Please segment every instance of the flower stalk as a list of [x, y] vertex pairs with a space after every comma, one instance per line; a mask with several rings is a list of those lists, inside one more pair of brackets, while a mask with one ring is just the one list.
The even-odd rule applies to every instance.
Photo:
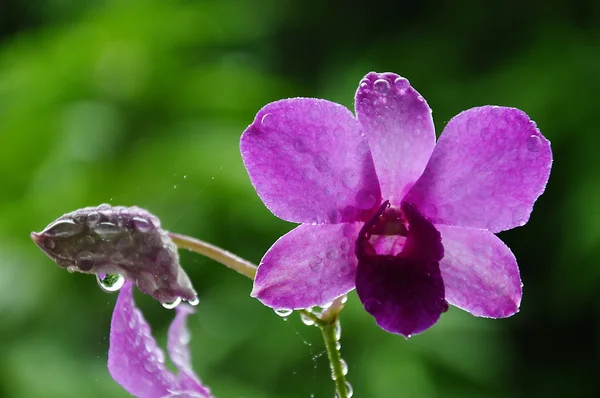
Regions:
[[[339, 313], [343, 308], [347, 297], [343, 296], [335, 299], [333, 302], [320, 316], [309, 310], [297, 310], [301, 315], [312, 320], [320, 330], [323, 338], [330, 363], [332, 374], [336, 387], [337, 398], [350, 398], [349, 391], [345, 378], [346, 370], [346, 366], [341, 357], [338, 347], [340, 325], [339, 322]], [[168, 234], [177, 247], [181, 249], [186, 249], [201, 255], [208, 257], [245, 276], [254, 281], [258, 266], [228, 251], [198, 239], [185, 235], [169, 232]]]

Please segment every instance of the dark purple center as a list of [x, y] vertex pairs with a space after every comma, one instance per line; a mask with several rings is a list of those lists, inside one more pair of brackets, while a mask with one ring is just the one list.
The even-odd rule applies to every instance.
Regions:
[[406, 336], [421, 332], [434, 324], [442, 313], [448, 309], [443, 282], [439, 268], [439, 262], [443, 257], [443, 248], [440, 235], [431, 222], [418, 211], [412, 204], [403, 202], [400, 208], [392, 207], [386, 200], [360, 231], [355, 250], [358, 261], [356, 284], [357, 292], [366, 310], [375, 317], [379, 326], [388, 331]]

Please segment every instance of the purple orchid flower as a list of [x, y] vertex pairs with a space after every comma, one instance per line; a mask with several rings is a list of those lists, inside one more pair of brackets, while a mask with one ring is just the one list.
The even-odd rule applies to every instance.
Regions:
[[133, 296], [133, 286], [132, 282], [126, 282], [119, 294], [112, 318], [110, 336], [110, 346], [108, 356], [108, 368], [111, 375], [124, 389], [134, 396], [142, 398], [212, 398], [210, 390], [203, 385], [192, 369], [189, 348], [190, 335], [186, 325], [186, 317], [194, 311], [190, 305], [182, 304], [176, 308], [177, 314], [169, 329], [167, 346], [170, 358], [180, 372], [176, 375], [167, 370], [164, 364], [164, 353], [157, 345], [151, 334], [151, 330], [140, 310], [136, 307]]
[[435, 323], [450, 303], [477, 316], [496, 318], [511, 316], [518, 311], [522, 294], [522, 285], [516, 260], [509, 248], [493, 234], [526, 224], [536, 199], [544, 192], [553, 160], [550, 145], [527, 115], [518, 109], [493, 106], [478, 107], [460, 113], [448, 123], [437, 143], [430, 109], [423, 97], [404, 78], [392, 73], [371, 72], [361, 81], [355, 99], [356, 117], [344, 106], [320, 99], [297, 98], [277, 101], [263, 107], [241, 137], [241, 153], [252, 183], [263, 202], [279, 218], [301, 224], [276, 242], [261, 259], [252, 294], [264, 304], [277, 309], [298, 309], [325, 304], [355, 288], [365, 308], [384, 330], [408, 336], [424, 331]]

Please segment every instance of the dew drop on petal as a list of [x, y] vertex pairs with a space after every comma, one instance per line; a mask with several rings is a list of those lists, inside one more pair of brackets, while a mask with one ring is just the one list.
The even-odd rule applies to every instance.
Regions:
[[369, 209], [373, 207], [376, 203], [376, 197], [369, 191], [365, 189], [361, 189], [356, 195], [355, 197], [356, 203], [358, 208], [363, 209]]
[[103, 291], [108, 292], [115, 292], [121, 289], [125, 283], [125, 279], [122, 275], [118, 274], [108, 274], [102, 278], [98, 273], [96, 276], [97, 282], [99, 286]]
[[291, 315], [293, 311], [292, 309], [275, 309], [274, 311], [278, 316], [283, 317], [287, 317]]
[[390, 89], [391, 88], [390, 84], [387, 80], [383, 79], [377, 79], [373, 84], [374, 90], [375, 90], [381, 93], [387, 93]]
[[164, 308], [169, 309], [173, 309], [177, 307], [182, 301], [181, 297], [178, 297], [172, 302], [161, 303]]
[[193, 306], [197, 306], [199, 303], [199, 298], [196, 296], [193, 300], [189, 300], [188, 303]]
[[409, 86], [409, 81], [406, 79], [402, 77], [399, 77], [395, 79], [394, 83], [394, 87], [399, 90], [406, 90]]
[[541, 147], [542, 141], [540, 137], [536, 135], [531, 135], [531, 136], [527, 138], [527, 142], [526, 142], [528, 150], [531, 152], [537, 152], [539, 151]]
[[340, 322], [336, 322], [334, 330], [334, 333], [336, 341], [338, 341], [341, 339], [341, 335], [342, 331]]
[[309, 267], [313, 272], [317, 272], [320, 270], [322, 263], [323, 262], [321, 258], [314, 258], [316, 259], [312, 259], [309, 263]]

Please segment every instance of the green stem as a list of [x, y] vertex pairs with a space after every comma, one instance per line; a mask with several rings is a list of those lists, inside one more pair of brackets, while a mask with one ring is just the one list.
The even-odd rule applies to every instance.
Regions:
[[345, 378], [345, 375], [348, 369], [344, 369], [346, 365], [344, 364], [337, 346], [338, 342], [339, 332], [337, 331], [339, 327], [339, 318], [336, 317], [332, 323], [329, 323], [323, 326], [319, 326], [324, 340], [332, 372], [332, 377], [334, 380], [336, 387], [336, 398], [348, 398], [350, 397]]
[[245, 260], [230, 252], [208, 243], [195, 238], [184, 235], [169, 232], [169, 235], [177, 247], [183, 249], [187, 249], [212, 259], [241, 274], [253, 280], [256, 274], [257, 266], [248, 261]]

